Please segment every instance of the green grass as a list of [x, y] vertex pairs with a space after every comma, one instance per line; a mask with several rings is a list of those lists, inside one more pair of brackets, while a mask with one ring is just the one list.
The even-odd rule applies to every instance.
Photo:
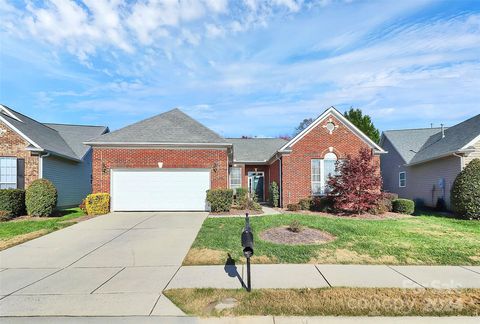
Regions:
[[18, 236], [27, 234], [33, 232], [44, 230], [48, 233], [65, 227], [71, 225], [68, 221], [86, 215], [78, 208], [73, 208], [69, 209], [60, 210], [58, 217], [47, 217], [43, 220], [30, 220], [26, 219], [24, 220], [4, 222], [0, 223], [0, 241], [5, 241], [10, 240]]
[[[323, 288], [321, 289], [254, 289], [250, 294], [244, 290], [222, 289], [173, 289], [164, 291], [165, 295], [188, 315], [197, 316], [246, 316], [250, 315], [299, 316], [460, 316], [480, 316], [480, 289], [410, 289], [388, 288]], [[238, 301], [234, 308], [217, 311], [213, 308], [218, 302], [227, 298], [234, 298]]]
[[[338, 263], [393, 264], [431, 264], [480, 265], [480, 221], [459, 220], [445, 217], [436, 217], [431, 213], [427, 215], [395, 219], [373, 220], [315, 216], [302, 214], [292, 214], [251, 217], [251, 224], [254, 232], [255, 246], [255, 258], [251, 261], [261, 263]], [[224, 264], [228, 252], [237, 261], [243, 262], [242, 250], [240, 244], [240, 234], [244, 226], [244, 218], [207, 218], [204, 223], [183, 264]], [[276, 244], [264, 241], [259, 238], [259, 233], [268, 228], [287, 225], [294, 219], [298, 220], [303, 226], [323, 230], [336, 236], [336, 240], [322, 245], [300, 245], [296, 246]]]

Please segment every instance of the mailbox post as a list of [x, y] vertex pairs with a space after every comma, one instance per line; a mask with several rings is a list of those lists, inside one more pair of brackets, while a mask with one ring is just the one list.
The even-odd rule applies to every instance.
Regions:
[[249, 215], [250, 214], [246, 213], [245, 223], [245, 227], [242, 233], [241, 237], [241, 241], [243, 249], [243, 253], [247, 260], [247, 291], [250, 292], [251, 290], [250, 262], [250, 258], [254, 253], [253, 234], [250, 226]]

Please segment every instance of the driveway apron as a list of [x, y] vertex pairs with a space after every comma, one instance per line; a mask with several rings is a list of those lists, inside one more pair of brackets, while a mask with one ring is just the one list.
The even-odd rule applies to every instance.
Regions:
[[199, 212], [130, 212], [128, 213], [114, 213], [89, 220], [0, 252], [0, 300], [0, 316], [75, 316], [88, 315], [92, 316], [143, 315], [157, 314], [175, 316], [184, 315], [161, 293], [178, 270], [184, 257], [197, 234], [207, 214]]

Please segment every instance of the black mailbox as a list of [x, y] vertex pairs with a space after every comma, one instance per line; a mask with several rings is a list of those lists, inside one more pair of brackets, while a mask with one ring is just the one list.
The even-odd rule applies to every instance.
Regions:
[[247, 230], [243, 230], [241, 239], [242, 241], [243, 253], [246, 258], [250, 258], [254, 254], [253, 241], [253, 233]]
[[254, 252], [254, 244], [252, 228], [250, 227], [249, 216], [247, 212], [245, 220], [246, 224], [241, 236], [241, 241], [243, 249], [243, 253], [247, 260], [247, 291], [251, 292], [251, 285], [250, 264], [250, 258], [253, 256]]

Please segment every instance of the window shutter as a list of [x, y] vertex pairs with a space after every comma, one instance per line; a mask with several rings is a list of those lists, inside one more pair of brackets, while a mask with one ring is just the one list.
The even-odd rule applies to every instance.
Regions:
[[17, 189], [24, 189], [25, 187], [25, 160], [23, 159], [17, 159]]

